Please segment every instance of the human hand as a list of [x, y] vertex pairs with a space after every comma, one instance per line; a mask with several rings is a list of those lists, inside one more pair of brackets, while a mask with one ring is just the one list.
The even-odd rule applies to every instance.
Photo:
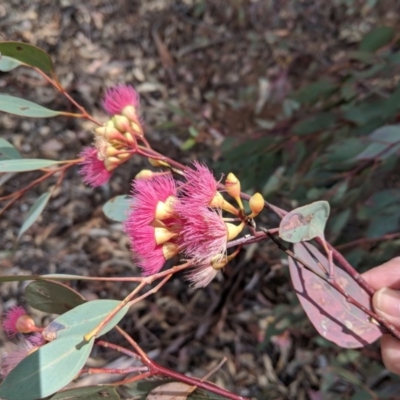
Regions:
[[[371, 287], [377, 290], [373, 297], [373, 306], [377, 314], [383, 317], [397, 328], [400, 329], [400, 256], [389, 261], [364, 273], [362, 276]], [[394, 373], [400, 375], [400, 340], [389, 334], [384, 334], [381, 339], [381, 349], [383, 361], [387, 369]]]

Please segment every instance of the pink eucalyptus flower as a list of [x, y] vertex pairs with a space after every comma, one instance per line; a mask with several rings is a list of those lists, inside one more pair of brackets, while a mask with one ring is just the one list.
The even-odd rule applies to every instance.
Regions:
[[188, 205], [192, 207], [201, 206], [208, 206], [217, 193], [217, 189], [218, 183], [215, 179], [212, 173], [206, 166], [196, 161], [193, 163], [194, 169], [186, 168], [184, 172], [186, 182], [181, 185], [180, 189], [184, 195], [181, 200], [182, 207], [186, 208]]
[[20, 317], [27, 315], [27, 313], [23, 306], [13, 306], [4, 316], [2, 322], [2, 326], [8, 337], [11, 338], [15, 337], [20, 332], [17, 328], [17, 324]]
[[126, 106], [133, 106], [138, 109], [139, 103], [139, 95], [132, 86], [124, 85], [118, 85], [108, 89], [105, 95], [103, 102], [103, 107], [108, 114], [113, 115], [117, 114], [121, 114], [123, 110]]
[[223, 220], [221, 210], [212, 210], [206, 207], [202, 207], [194, 212], [188, 208], [186, 214], [181, 212], [183, 223], [179, 238], [179, 243], [183, 251], [187, 258], [199, 264], [208, 263], [212, 261], [218, 261], [218, 257], [222, 257], [226, 252], [226, 248], [228, 233], [227, 227]]
[[0, 370], [0, 377], [4, 378], [26, 357], [34, 351], [37, 347], [28, 340], [24, 338], [17, 344], [8, 343], [9, 351], [3, 352], [1, 361]]
[[32, 334], [25, 337], [33, 346], [38, 347], [42, 346], [43, 345], [47, 342], [43, 336], [40, 332], [36, 332]]
[[207, 286], [215, 277], [219, 271], [212, 267], [210, 263], [205, 263], [200, 265], [193, 267], [190, 272], [185, 276], [191, 283], [191, 287], [192, 285], [195, 289]]
[[156, 213], [159, 202], [164, 202], [169, 198], [176, 195], [176, 184], [170, 173], [163, 175], [157, 175], [149, 178], [135, 179], [132, 186], [132, 198], [131, 209], [126, 222], [126, 230], [129, 235], [128, 230], [135, 229], [136, 226], [141, 225], [141, 226], [150, 224], [156, 217]]
[[144, 277], [158, 273], [162, 268], [166, 261], [163, 251], [163, 247], [161, 246], [157, 246], [148, 253], [139, 255], [138, 253], [134, 254], [134, 261], [136, 261], [138, 265], [142, 270]]
[[98, 159], [98, 150], [94, 147], [85, 147], [79, 156], [85, 158], [80, 164], [80, 169], [79, 174], [83, 177], [83, 181], [87, 184], [93, 187], [101, 186], [108, 182], [112, 174], [111, 172], [107, 170], [103, 161]]

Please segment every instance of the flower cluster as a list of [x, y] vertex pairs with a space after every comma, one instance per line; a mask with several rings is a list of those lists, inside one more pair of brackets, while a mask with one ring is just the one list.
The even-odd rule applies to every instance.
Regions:
[[94, 146], [85, 148], [80, 154], [82, 158], [80, 172], [85, 183], [93, 187], [98, 187], [108, 182], [114, 170], [120, 165], [129, 159], [135, 153], [137, 146], [137, 140], [143, 139], [143, 131], [138, 114], [139, 106], [139, 97], [136, 91], [130, 86], [120, 85], [108, 90], [103, 101], [103, 106], [106, 112], [112, 116], [104, 125], [95, 129], [95, 133]]
[[15, 306], [8, 311], [3, 317], [2, 322], [3, 329], [10, 339], [14, 338], [17, 334], [25, 334], [19, 338], [19, 342], [17, 344], [9, 343], [8, 348], [3, 354], [2, 356], [0, 368], [0, 377], [5, 378], [13, 368], [27, 356], [46, 343], [46, 342], [43, 336], [40, 332], [41, 328], [36, 327], [35, 323], [22, 306]]
[[[193, 267], [188, 276], [194, 287], [203, 287], [207, 285], [235, 254], [227, 256], [227, 242], [235, 238], [243, 229], [245, 225], [243, 218], [239, 218], [242, 212], [227, 202], [218, 190], [218, 183], [209, 169], [196, 161], [192, 168], [186, 168], [183, 172], [185, 181], [175, 181], [170, 172], [152, 173], [143, 173], [133, 181], [132, 190], [132, 199], [128, 216], [124, 224], [124, 229], [130, 240], [134, 261], [142, 270], [144, 275], [151, 275], [159, 272], [167, 260], [178, 254]], [[228, 223], [223, 216], [223, 211], [230, 212], [240, 224]]]

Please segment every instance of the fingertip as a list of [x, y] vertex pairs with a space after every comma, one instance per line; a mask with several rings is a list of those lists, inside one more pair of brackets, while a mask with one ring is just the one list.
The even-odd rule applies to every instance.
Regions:
[[381, 349], [383, 362], [386, 368], [390, 371], [396, 374], [400, 375], [400, 341], [391, 335], [389, 334], [384, 334], [381, 339]]

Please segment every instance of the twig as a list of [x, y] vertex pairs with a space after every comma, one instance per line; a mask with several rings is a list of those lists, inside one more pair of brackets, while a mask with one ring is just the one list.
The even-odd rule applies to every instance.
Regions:
[[149, 359], [147, 355], [136, 342], [133, 338], [132, 338], [124, 331], [119, 327], [116, 328], [131, 345], [135, 350], [142, 358], [143, 363], [149, 368], [149, 372], [150, 376], [162, 375], [188, 384], [188, 385], [195, 386], [200, 388], [225, 397], [232, 400], [250, 400], [246, 398], [235, 394], [234, 394], [223, 389], [208, 382], [204, 382], [200, 379], [190, 377], [168, 369], [163, 367], [155, 362]]

